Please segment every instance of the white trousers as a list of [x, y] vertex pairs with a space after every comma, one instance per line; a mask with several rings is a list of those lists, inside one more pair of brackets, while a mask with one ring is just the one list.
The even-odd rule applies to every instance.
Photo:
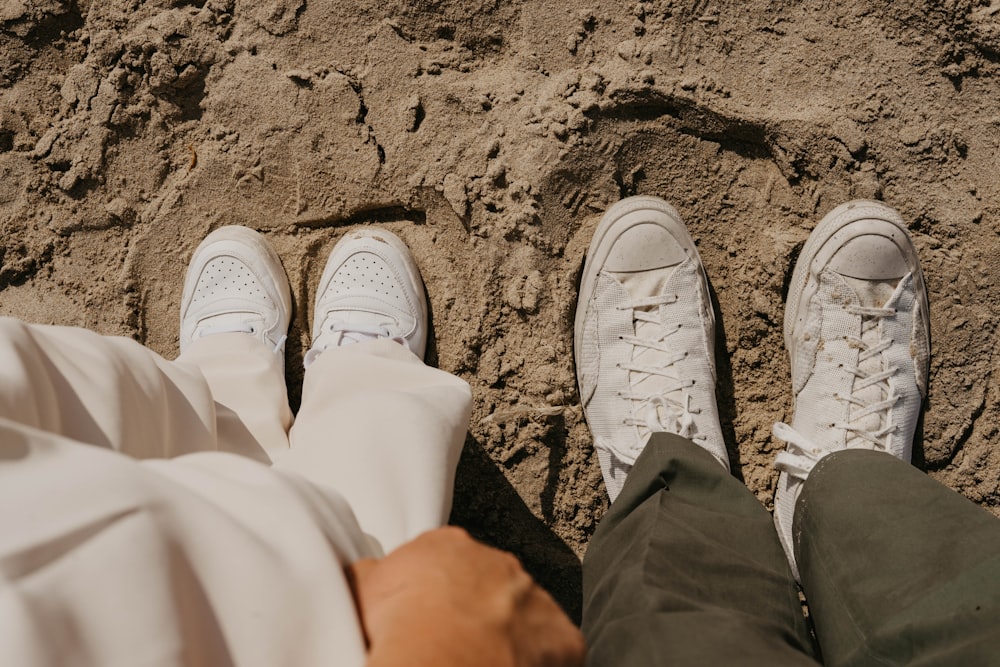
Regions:
[[362, 665], [365, 644], [342, 566], [364, 556], [375, 556], [448, 521], [455, 470], [470, 416], [470, 392], [466, 382], [426, 365], [399, 344], [385, 340], [328, 350], [306, 371], [301, 408], [293, 426], [279, 357], [245, 334], [222, 334], [198, 340], [173, 363], [128, 339], [103, 337], [83, 329], [39, 326], [0, 317], [0, 665]]

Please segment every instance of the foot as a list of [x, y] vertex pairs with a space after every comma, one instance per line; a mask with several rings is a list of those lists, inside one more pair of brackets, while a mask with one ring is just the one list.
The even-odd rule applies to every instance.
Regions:
[[787, 449], [776, 457], [775, 465], [780, 471], [774, 514], [777, 530], [797, 579], [798, 573], [794, 558], [792, 525], [795, 503], [812, 468], [825, 455], [852, 447], [883, 451], [909, 462], [921, 403], [926, 392], [929, 354], [929, 325], [926, 293], [917, 254], [902, 218], [895, 210], [874, 201], [854, 201], [835, 208], [814, 228], [798, 259], [789, 289], [784, 324], [785, 342], [790, 354], [795, 407], [791, 425], [777, 423], [773, 435], [787, 443]]
[[288, 280], [279, 258], [262, 235], [246, 227], [225, 226], [209, 234], [194, 252], [186, 275], [181, 302], [180, 343], [181, 354], [195, 340], [208, 335], [224, 333], [243, 333], [259, 339], [279, 354], [283, 354], [291, 313], [291, 298]]
[[307, 368], [327, 348], [384, 338], [391, 339], [405, 346], [422, 360], [425, 352], [427, 333], [427, 307], [425, 294], [418, 268], [406, 245], [397, 236], [381, 228], [364, 228], [348, 233], [332, 250], [320, 281], [315, 307], [312, 336], [313, 343], [305, 358]]
[[587, 254], [578, 301], [575, 328], [575, 353], [581, 398], [611, 502], [620, 493], [629, 470], [654, 432], [670, 432], [689, 438], [706, 449], [728, 470], [728, 458], [720, 426], [715, 396], [714, 321], [707, 280], [698, 252], [677, 212], [660, 198], [630, 197], [611, 206], [601, 220]]

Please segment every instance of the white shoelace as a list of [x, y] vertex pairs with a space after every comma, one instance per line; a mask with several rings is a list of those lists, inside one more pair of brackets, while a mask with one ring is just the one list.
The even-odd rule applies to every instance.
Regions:
[[[196, 338], [218, 334], [231, 333], [241, 333], [255, 335], [257, 331], [256, 327], [246, 322], [238, 324], [224, 324], [212, 325], [201, 328], [196, 331]], [[287, 339], [287, 335], [282, 335], [274, 345], [272, 352], [276, 354], [282, 351], [285, 343]]]
[[[347, 323], [335, 321], [328, 326], [327, 330], [332, 333], [339, 334], [337, 342], [332, 344], [341, 345], [345, 343], [357, 343], [386, 338], [390, 339], [402, 345], [407, 345], [403, 337], [393, 334], [387, 325], [366, 325], [358, 323]], [[330, 345], [326, 344], [324, 348]]]
[[[694, 433], [694, 414], [700, 414], [700, 409], [691, 407], [691, 397], [687, 389], [695, 384], [694, 380], [680, 379], [667, 372], [675, 363], [687, 357], [687, 352], [673, 352], [664, 340], [682, 328], [680, 324], [670, 330], [659, 327], [660, 335], [652, 339], [633, 335], [620, 337], [623, 341], [637, 347], [656, 351], [669, 355], [666, 360], [656, 365], [621, 363], [618, 368], [631, 372], [663, 377], [671, 382], [652, 394], [641, 395], [628, 391], [618, 391], [618, 396], [636, 403], [631, 411], [632, 415], [624, 419], [624, 424], [647, 429], [651, 432], [671, 432], [692, 440], [701, 441], [708, 439], [706, 435]], [[661, 321], [655, 312], [637, 309], [663, 306], [678, 302], [678, 295], [662, 295], [634, 300], [618, 307], [619, 311], [632, 309], [634, 321], [661, 325]], [[674, 394], [680, 390], [679, 400]]]
[[[873, 414], [886, 415], [879, 421], [886, 423], [883, 427], [875, 429], [860, 428], [849, 422], [836, 422], [831, 424], [832, 428], [845, 430], [849, 438], [860, 438], [869, 443], [872, 449], [887, 450], [886, 437], [896, 431], [898, 426], [889, 420], [887, 412], [901, 397], [893, 394], [887, 380], [898, 371], [895, 366], [870, 374], [859, 368], [864, 362], [888, 349], [894, 342], [890, 339], [880, 339], [875, 345], [868, 345], [863, 339], [877, 327], [880, 319], [894, 316], [897, 310], [890, 308], [875, 308], [849, 305], [848, 312], [862, 317], [862, 337], [847, 337], [848, 344], [859, 349], [859, 367], [839, 366], [856, 377], [852, 393], [848, 395], [833, 393], [833, 399], [853, 404], [857, 409], [850, 414], [852, 420], [858, 420]], [[804, 480], [818, 461], [831, 452], [820, 447], [785, 423], [775, 423], [772, 432], [775, 437], [787, 443], [788, 449], [775, 457], [775, 467], [795, 477]], [[884, 400], [866, 401], [855, 393], [878, 384], [883, 384]]]
[[341, 346], [345, 344], [352, 344], [381, 339], [390, 339], [406, 347], [406, 341], [403, 337], [393, 334], [386, 325], [369, 325], [358, 323], [349, 323], [335, 320], [325, 324], [324, 333], [333, 334], [334, 338], [323, 342], [323, 344], [318, 346], [314, 343], [313, 347], [307, 352], [304, 358], [304, 364], [307, 369], [323, 351], [332, 346]]

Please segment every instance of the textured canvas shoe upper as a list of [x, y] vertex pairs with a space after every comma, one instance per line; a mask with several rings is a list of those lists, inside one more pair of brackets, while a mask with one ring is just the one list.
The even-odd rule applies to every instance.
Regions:
[[186, 275], [182, 297], [179, 341], [181, 353], [195, 340], [205, 335], [239, 332], [254, 336], [278, 352], [282, 352], [290, 321], [291, 303], [289, 283], [279, 258], [262, 235], [246, 227], [225, 226], [210, 233], [194, 252]]
[[883, 451], [909, 462], [920, 408], [926, 389], [929, 354], [929, 326], [926, 295], [916, 251], [899, 213], [877, 202], [854, 201], [832, 210], [812, 232], [800, 255], [791, 281], [785, 317], [785, 341], [790, 354], [795, 407], [791, 425], [776, 423], [773, 434], [787, 443], [787, 449], [776, 457], [775, 465], [781, 470], [775, 502], [775, 522], [788, 558], [798, 576], [794, 561], [792, 527], [795, 502], [812, 467], [825, 455], [851, 447]]
[[427, 306], [423, 286], [418, 269], [407, 247], [397, 236], [381, 228], [366, 228], [353, 231], [339, 241], [331, 253], [321, 278], [317, 293], [312, 332], [313, 343], [305, 358], [307, 368], [326, 348], [382, 338], [392, 339], [406, 346], [419, 357], [424, 357], [427, 335]]
[[582, 278], [575, 325], [575, 349], [580, 395], [610, 497], [613, 502], [624, 484], [625, 478], [653, 432], [671, 432], [690, 438], [708, 450], [728, 469], [728, 459], [721, 431], [715, 397], [714, 322], [707, 282], [697, 250], [674, 208], [656, 197], [631, 197], [611, 206], [599, 224], [589, 250]]

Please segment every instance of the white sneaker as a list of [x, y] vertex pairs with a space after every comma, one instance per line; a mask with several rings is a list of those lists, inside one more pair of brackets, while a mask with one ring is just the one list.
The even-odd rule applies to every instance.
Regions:
[[929, 352], [929, 324], [926, 292], [917, 254], [902, 218], [895, 210], [875, 201], [853, 201], [838, 207], [825, 216], [810, 235], [798, 259], [789, 290], [784, 323], [785, 344], [790, 354], [795, 407], [792, 424], [775, 423], [773, 434], [787, 443], [787, 450], [777, 455], [775, 465], [781, 472], [775, 499], [774, 520], [795, 577], [799, 576], [794, 557], [792, 523], [796, 500], [813, 466], [825, 455], [852, 447], [883, 451], [910, 462], [914, 433], [927, 383]]
[[626, 198], [610, 207], [599, 224], [587, 254], [580, 287], [575, 324], [575, 352], [581, 400], [591, 430], [608, 493], [613, 503], [623, 486], [628, 473], [653, 432], [671, 432], [688, 438], [705, 448], [728, 470], [728, 457], [721, 430], [715, 396], [714, 319], [706, 276], [696, 248], [676, 210], [660, 198], [644, 196]]
[[313, 323], [312, 346], [305, 356], [306, 368], [327, 348], [383, 338], [392, 339], [405, 346], [422, 359], [425, 353], [427, 333], [427, 305], [422, 281], [416, 264], [406, 245], [395, 235], [381, 228], [363, 228], [348, 233], [332, 250], [318, 286]]
[[254, 336], [273, 349], [275, 353], [282, 355], [290, 321], [291, 303], [289, 283], [279, 257], [260, 233], [242, 226], [226, 226], [214, 231], [206, 237], [194, 252], [187, 271], [182, 295], [179, 344], [182, 353], [195, 340], [207, 335], [238, 332]]

